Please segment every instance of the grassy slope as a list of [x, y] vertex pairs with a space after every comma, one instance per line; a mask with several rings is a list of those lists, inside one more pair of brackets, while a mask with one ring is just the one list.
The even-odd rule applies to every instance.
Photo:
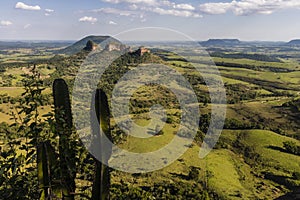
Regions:
[[[222, 134], [221, 138], [227, 141], [229, 149], [221, 149], [213, 150], [206, 158], [202, 160], [198, 158], [199, 147], [195, 145], [189, 149], [181, 158], [163, 169], [137, 178], [125, 173], [118, 177], [113, 178], [114, 181], [120, 181], [120, 177], [137, 186], [154, 185], [152, 184], [166, 180], [172, 181], [188, 181], [183, 178], [187, 176], [189, 171], [189, 166], [195, 166], [201, 169], [199, 180], [205, 181], [205, 176], [209, 176], [207, 183], [210, 188], [226, 199], [273, 199], [287, 192], [285, 187], [262, 176], [260, 172], [271, 172], [278, 176], [283, 175], [290, 177], [292, 172], [296, 171], [300, 172], [300, 157], [282, 151], [284, 141], [294, 141], [300, 144], [298, 141], [289, 137], [283, 136], [271, 131], [261, 130], [224, 130]], [[273, 107], [279, 107], [283, 102], [289, 101], [286, 97], [270, 98], [260, 99], [233, 105], [228, 105], [227, 117], [242, 120], [256, 118], [260, 116], [267, 119], [270, 118], [276, 123], [288, 124], [291, 120], [284, 117], [280, 111]], [[299, 72], [284, 73], [262, 72], [247, 69], [225, 68], [220, 67], [222, 73], [234, 74], [247, 77], [257, 78], [273, 82], [278, 82], [286, 84], [290, 81], [295, 84], [299, 84]], [[246, 132], [247, 137], [243, 141], [246, 146], [255, 147], [255, 152], [261, 156], [265, 166], [261, 168], [257, 166], [251, 166], [247, 164], [242, 156], [233, 151], [232, 144], [241, 132]], [[150, 141], [130, 138], [130, 149], [136, 152], [145, 152], [149, 149], [157, 149], [163, 144], [167, 144], [171, 138], [168, 128], [165, 126], [165, 135], [148, 140]], [[270, 63], [247, 60], [247, 59], [240, 60], [234, 59], [227, 62], [237, 62], [245, 64], [262, 65], [271, 65], [274, 67], [285, 67], [295, 69], [294, 63]], [[252, 83], [242, 81], [230, 78], [223, 78], [224, 82], [231, 84], [242, 84], [256, 86]], [[183, 72], [188, 72], [189, 70], [182, 68], [185, 64], [175, 60], [176, 70]], [[262, 93], [271, 94], [265, 90], [261, 90]], [[206, 111], [209, 106], [203, 109]], [[146, 124], [144, 121], [140, 124]]]
[[[189, 166], [195, 166], [200, 168], [201, 170], [199, 179], [203, 181], [208, 173], [208, 187], [227, 199], [253, 199], [274, 198], [282, 195], [285, 190], [280, 191], [276, 188], [277, 184], [271, 181], [255, 176], [260, 170], [252, 168], [245, 162], [241, 155], [235, 153], [229, 149], [220, 149], [214, 150], [204, 159], [198, 158], [199, 146], [193, 145], [181, 158], [165, 168], [159, 171], [150, 173], [149, 175], [131, 179], [131, 175], [122, 172], [121, 178], [128, 181], [137, 186], [148, 186], [166, 180], [175, 181], [183, 176], [187, 176], [189, 171]], [[248, 130], [245, 144], [250, 146], [254, 145], [256, 150], [266, 162], [269, 167], [264, 168], [265, 171], [273, 171], [278, 174], [290, 174], [295, 171], [300, 171], [300, 157], [269, 148], [269, 145], [280, 148], [282, 148], [282, 141], [297, 141], [288, 137], [282, 136], [270, 131], [260, 130]], [[147, 152], [159, 149], [166, 144], [172, 139], [172, 132], [177, 131], [168, 125], [164, 129], [166, 133], [162, 136], [158, 136], [147, 139], [139, 139], [130, 137], [127, 143], [120, 146], [135, 152]], [[241, 131], [224, 130], [221, 137], [232, 143], [235, 141], [237, 136]], [[120, 181], [119, 177], [114, 177], [112, 181]], [[144, 120], [138, 124], [147, 124]]]

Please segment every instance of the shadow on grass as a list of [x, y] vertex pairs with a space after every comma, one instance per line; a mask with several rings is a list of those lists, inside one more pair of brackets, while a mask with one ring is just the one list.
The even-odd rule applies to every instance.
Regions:
[[291, 177], [287, 176], [277, 175], [267, 172], [264, 173], [264, 178], [272, 181], [281, 185], [283, 185], [287, 188], [291, 190], [293, 190], [299, 187], [297, 187], [290, 181], [291, 179]]
[[300, 187], [296, 187], [298, 188], [295, 188], [292, 190], [293, 191], [286, 194], [275, 199], [276, 200], [300, 200]]
[[190, 180], [190, 177], [181, 173], [179, 174], [180, 173], [175, 173], [171, 172], [170, 174], [174, 177], [177, 177], [184, 180]]
[[275, 150], [282, 152], [287, 153], [287, 152], [284, 148], [276, 146], [271, 145], [270, 144], [267, 148]]

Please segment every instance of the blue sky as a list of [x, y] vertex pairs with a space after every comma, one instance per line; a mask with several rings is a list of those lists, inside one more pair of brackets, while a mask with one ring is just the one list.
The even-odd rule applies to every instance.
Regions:
[[[287, 41], [296, 38], [300, 38], [300, 0], [215, 0], [211, 1], [203, 0], [191, 0], [187, 1], [173, 0], [88, 0], [84, 1], [74, 0], [24, 0], [20, 1], [8, 0], [0, 0], [0, 39], [21, 40], [76, 40], [88, 35], [114, 35], [125, 30], [144, 27], [161, 27], [173, 29], [184, 33], [197, 40], [205, 40], [211, 38], [237, 38], [243, 40]], [[133, 40], [140, 36], [133, 34], [126, 39]], [[147, 32], [144, 33], [147, 38]]]

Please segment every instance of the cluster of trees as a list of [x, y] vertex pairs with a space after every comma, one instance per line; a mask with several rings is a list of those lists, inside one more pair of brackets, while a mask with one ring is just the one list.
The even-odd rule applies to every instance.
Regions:
[[[217, 199], [221, 199], [218, 195], [214, 193], [209, 191], [209, 189], [203, 187], [204, 184], [200, 181], [189, 181], [182, 180], [180, 181], [172, 182], [166, 181], [159, 183], [155, 183], [151, 186], [144, 186], [140, 187], [132, 186], [129, 184], [124, 182], [112, 184], [112, 188], [111, 192], [112, 196], [111, 195], [112, 199], [118, 199], [122, 200], [133, 199], [163, 199], [178, 200], [193, 199], [202, 200]], [[198, 170], [193, 170], [193, 172], [190, 171], [189, 175], [187, 177], [188, 180], [193, 180], [194, 174]], [[199, 178], [199, 176], [196, 177]]]
[[224, 125], [224, 129], [240, 130], [251, 129], [259, 129], [261, 128], [257, 123], [253, 122], [249, 122], [243, 121], [233, 118], [226, 118], [225, 121]]
[[264, 66], [254, 65], [247, 64], [233, 63], [225, 62], [221, 61], [223, 62], [215, 62], [216, 66], [230, 67], [233, 68], [242, 68], [249, 69], [257, 71], [268, 71], [276, 73], [285, 72], [290, 72], [295, 71], [290, 69], [277, 67], [268, 66]]
[[256, 148], [254, 145], [250, 145], [245, 142], [245, 140], [248, 136], [248, 133], [246, 132], [241, 132], [237, 137], [235, 141], [233, 142], [232, 146], [234, 151], [244, 156], [245, 161], [250, 165], [257, 165], [262, 162], [260, 154], [257, 153]]
[[260, 54], [255, 54], [237, 53], [227, 53], [217, 52], [214, 52], [210, 53], [210, 56], [215, 57], [227, 58], [240, 59], [249, 59], [258, 61], [271, 62], [282, 62], [281, 60], [273, 56], [271, 56]]
[[17, 78], [15, 77], [17, 76], [15, 76], [11, 74], [7, 75], [3, 74], [1, 74], [2, 81], [0, 83], [0, 87], [11, 87], [12, 85], [12, 80]]
[[227, 103], [232, 104], [238, 103], [244, 100], [252, 100], [257, 98], [260, 94], [252, 89], [252, 88], [243, 84], [227, 84], [225, 85], [227, 97]]
[[284, 143], [283, 141], [283, 146], [286, 151], [286, 152], [297, 155], [300, 155], [300, 146], [295, 143], [296, 142], [290, 141], [285, 141]]
[[287, 102], [282, 105], [282, 107], [289, 107], [296, 110], [296, 111], [300, 112], [300, 98], [298, 99], [297, 99]]
[[[0, 94], [0, 104], [5, 103], [15, 104], [16, 103], [21, 101], [22, 99], [22, 97], [21, 96], [17, 97], [12, 97], [5, 93], [6, 94]], [[44, 104], [42, 105], [51, 105], [52, 103], [52, 99], [50, 94], [42, 94], [42, 98], [44, 99]]]
[[166, 109], [173, 109], [180, 108], [179, 103], [175, 95], [168, 89], [162, 86], [158, 85], [154, 85], [150, 86], [146, 86], [144, 90], [148, 91], [141, 94], [135, 93], [133, 97], [131, 98], [129, 108], [130, 106], [130, 112], [135, 114], [148, 112], [150, 108], [154, 105], [160, 104], [161, 105]]

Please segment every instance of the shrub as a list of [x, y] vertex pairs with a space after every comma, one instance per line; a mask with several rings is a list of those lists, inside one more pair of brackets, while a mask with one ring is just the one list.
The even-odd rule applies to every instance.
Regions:
[[284, 143], [283, 141], [283, 146], [287, 152], [292, 154], [299, 155], [300, 153], [300, 146], [297, 146], [295, 142], [291, 141], [285, 141]]
[[300, 180], [300, 172], [293, 172], [292, 177], [294, 180]]

